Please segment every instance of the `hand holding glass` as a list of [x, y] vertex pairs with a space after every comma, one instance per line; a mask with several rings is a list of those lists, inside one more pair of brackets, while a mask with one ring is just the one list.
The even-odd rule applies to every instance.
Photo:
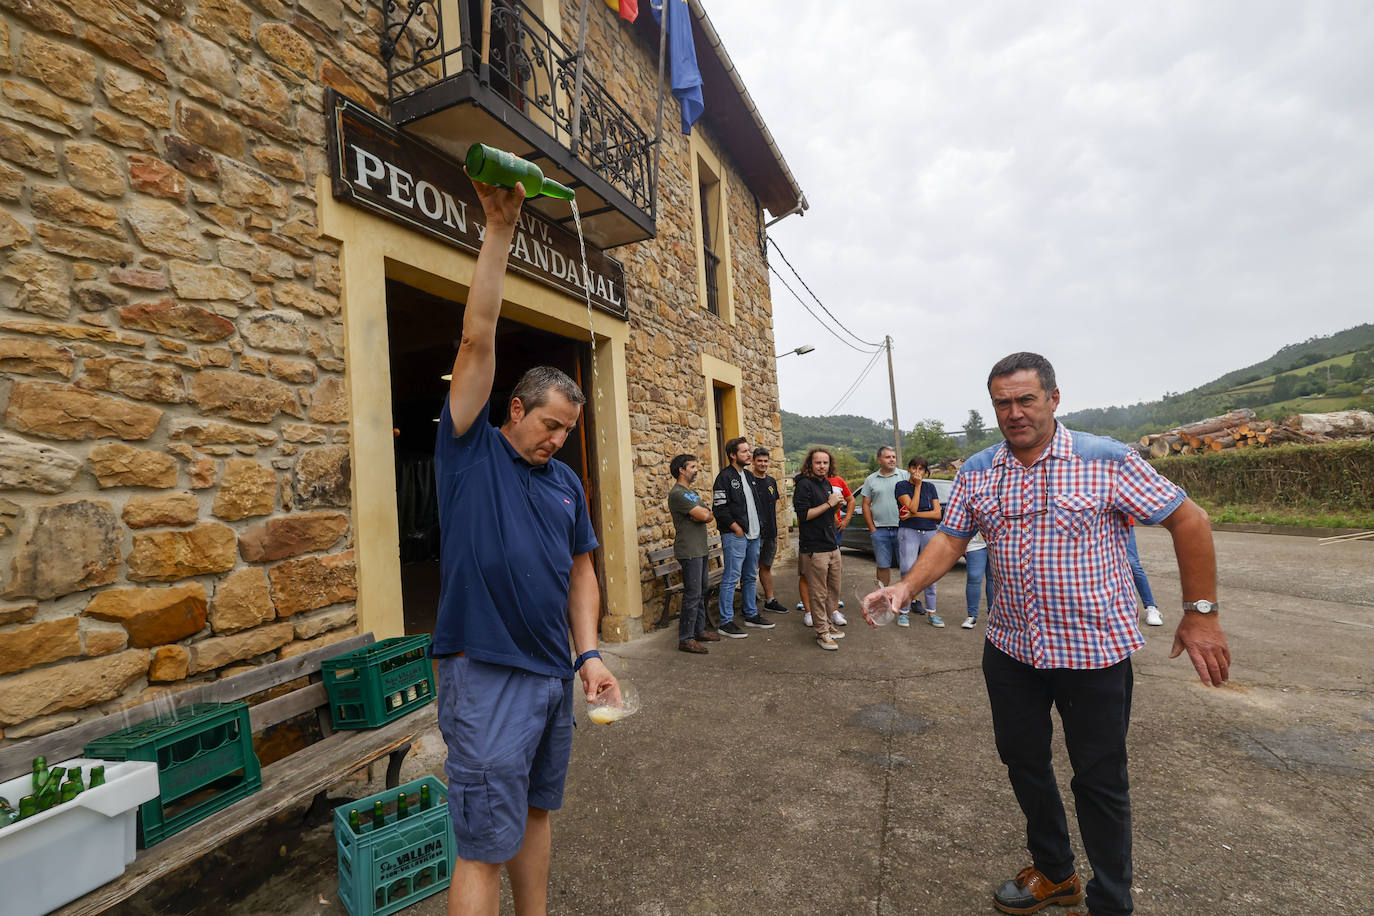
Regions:
[[866, 595], [856, 591], [862, 613], [866, 622], [875, 627], [881, 627], [893, 621], [896, 616], [893, 599], [889, 588], [883, 586], [881, 582], [874, 580], [875, 590]]

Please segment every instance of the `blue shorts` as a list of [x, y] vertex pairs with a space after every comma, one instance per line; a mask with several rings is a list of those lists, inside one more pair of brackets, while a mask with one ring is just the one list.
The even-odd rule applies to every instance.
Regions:
[[899, 568], [898, 527], [876, 527], [871, 535], [871, 542], [875, 557], [875, 565], [879, 569]]
[[573, 681], [452, 655], [437, 658], [439, 723], [449, 751], [445, 768], [449, 784], [448, 800], [458, 854], [463, 860], [502, 864], [515, 856], [523, 844], [529, 807], [551, 810], [560, 809], [570, 755], [573, 730]]

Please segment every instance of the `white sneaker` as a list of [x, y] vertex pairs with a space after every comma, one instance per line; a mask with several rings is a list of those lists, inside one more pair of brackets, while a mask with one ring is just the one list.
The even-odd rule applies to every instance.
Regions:
[[973, 629], [976, 625], [976, 618], [969, 615], [961, 625], [962, 628], [967, 629]]
[[811, 614], [808, 610], [803, 617], [803, 622], [804, 626], [809, 627], [813, 627], [813, 619]]
[[803, 602], [799, 601], [795, 606], [797, 611], [805, 611], [805, 606]]
[[840, 639], [844, 638], [846, 634], [842, 631], [836, 629], [832, 629], [828, 632], [828, 636], [832, 639]]
[[1163, 626], [1163, 620], [1161, 614], [1156, 606], [1150, 606], [1146, 608], [1146, 623], [1150, 626]]
[[833, 651], [838, 649], [838, 645], [827, 635], [823, 636], [818, 636], [816, 640], [820, 648], [824, 650]]
[[839, 608], [843, 608], [845, 606], [845, 602], [843, 600], [839, 600], [837, 603], [837, 607]]
[[839, 610], [836, 610], [831, 613], [830, 618], [831, 623], [837, 626], [847, 626], [847, 620]]

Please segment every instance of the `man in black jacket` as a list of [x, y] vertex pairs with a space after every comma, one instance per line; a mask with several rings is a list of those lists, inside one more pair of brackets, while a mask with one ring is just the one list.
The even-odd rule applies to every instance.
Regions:
[[752, 457], [752, 451], [745, 437], [736, 437], [725, 443], [728, 466], [717, 475], [713, 485], [713, 513], [722, 539], [723, 573], [719, 596], [719, 634], [733, 638], [745, 638], [748, 634], [734, 622], [734, 594], [736, 586], [740, 586], [745, 627], [771, 629], [776, 625], [762, 617], [756, 606], [756, 582], [762, 522], [753, 496], [752, 473], [748, 468]]

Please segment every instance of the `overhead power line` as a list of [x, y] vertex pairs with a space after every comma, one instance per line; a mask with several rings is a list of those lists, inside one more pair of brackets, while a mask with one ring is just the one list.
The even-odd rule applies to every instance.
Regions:
[[831, 325], [816, 314], [809, 304], [796, 293], [777, 270], [770, 264], [769, 269], [779, 281], [816, 320], [833, 336], [840, 342], [861, 353], [869, 353], [874, 351], [857, 346], [839, 335]]
[[[867, 341], [850, 331], [823, 303], [801, 276], [772, 237], [766, 237], [801, 284], [830, 319], [847, 334], [859, 343], [867, 347], [882, 347], [881, 343]], [[775, 276], [778, 273], [774, 269]]]
[[881, 349], [874, 352], [872, 358], [846, 392], [825, 415], [834, 415], [841, 406], [855, 393], [877, 364], [884, 351]]

